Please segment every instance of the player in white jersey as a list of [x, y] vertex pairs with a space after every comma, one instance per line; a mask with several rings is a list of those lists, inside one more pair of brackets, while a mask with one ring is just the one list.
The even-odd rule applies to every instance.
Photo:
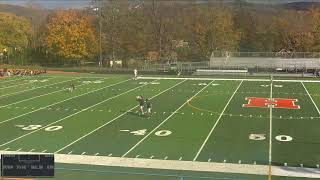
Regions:
[[138, 73], [137, 69], [134, 69], [134, 80], [137, 80], [138, 74]]

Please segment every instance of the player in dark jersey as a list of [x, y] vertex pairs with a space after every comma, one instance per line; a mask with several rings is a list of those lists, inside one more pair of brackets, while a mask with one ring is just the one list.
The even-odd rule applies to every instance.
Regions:
[[138, 96], [137, 99], [137, 100], [139, 103], [139, 107], [142, 115], [144, 115], [144, 110], [143, 112], [144, 108], [144, 100], [142, 96]]
[[147, 98], [145, 102], [146, 103], [147, 113], [149, 115], [151, 115], [152, 111], [152, 105], [149, 99]]
[[73, 92], [75, 90], [75, 86], [72, 82], [70, 85], [70, 89], [69, 87], [70, 92]]

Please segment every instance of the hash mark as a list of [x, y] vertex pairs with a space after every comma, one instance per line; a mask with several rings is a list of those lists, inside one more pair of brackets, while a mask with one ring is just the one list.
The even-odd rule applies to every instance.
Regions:
[[5, 149], [3, 150], [5, 151], [10, 149], [11, 148], [7, 148]]
[[182, 159], [182, 157], [180, 157], [179, 160], [180, 162]]
[[67, 154], [70, 154], [74, 151], [71, 151]]
[[112, 155], [112, 153], [111, 153], [107, 156], [111, 157]]
[[35, 150], [36, 149], [32, 149], [28, 152], [31, 152]]
[[163, 159], [165, 160], [169, 157], [167, 156]]
[[20, 148], [16, 151], [21, 151], [23, 149]]
[[151, 159], [155, 158], [154, 157], [153, 154], [150, 158]]
[[42, 153], [44, 153], [48, 150], [43, 150]]
[[136, 158], [137, 158], [141, 155], [136, 155], [135, 159]]
[[80, 155], [82, 155], [86, 154], [86, 152], [84, 152]]
[[210, 159], [209, 157], [208, 162], [211, 162], [211, 158]]

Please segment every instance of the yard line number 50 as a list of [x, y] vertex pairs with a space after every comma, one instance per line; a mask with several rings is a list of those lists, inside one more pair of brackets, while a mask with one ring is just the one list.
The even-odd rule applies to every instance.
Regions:
[[[22, 130], [30, 131], [39, 129], [40, 128], [44, 126], [41, 125], [27, 125], [23, 127], [22, 126]], [[48, 131], [55, 131], [59, 130], [63, 128], [62, 126], [51, 126], [47, 127], [43, 130]]]

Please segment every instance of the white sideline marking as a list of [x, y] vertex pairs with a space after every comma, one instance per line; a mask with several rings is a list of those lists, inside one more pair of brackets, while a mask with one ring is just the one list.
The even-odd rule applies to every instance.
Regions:
[[124, 157], [127, 155], [140, 144], [147, 138], [152, 134], [163, 124], [169, 119], [177, 112], [183, 107], [190, 101], [200, 93], [206, 88], [213, 82], [215, 81], [211, 81], [211, 82], [200, 90], [190, 98], [186, 101], [178, 108], [164, 120], [156, 127], [145, 136], [137, 143], [128, 151], [123, 155], [121, 156]]
[[71, 97], [67, 99], [51, 104], [35, 110], [28, 112], [12, 118], [2, 121], [0, 123], [1, 124], [15, 119], [32, 113], [35, 112], [40, 111], [40, 110], [48, 108], [51, 109], [50, 106], [53, 106], [60, 103], [73, 99], [89, 94], [103, 89], [106, 88], [117, 85], [118, 84], [123, 83], [130, 80], [131, 79], [128, 79], [117, 83], [106, 86], [92, 91], [86, 92], [86, 93]]
[[[86, 137], [102, 128], [107, 125], [111, 123], [119, 118], [123, 116], [129, 112], [130, 112], [139, 106], [137, 105], [132, 108], [121, 114], [110, 121], [109, 121], [106, 123], [102, 125], [90, 132], [81, 137], [67, 145], [55, 152], [57, 153], [63, 150], [79, 141]], [[151, 99], [152, 99], [166, 92], [182, 83], [186, 81], [185, 79], [184, 81], [182, 81], [167, 89], [161, 92], [150, 98]]]
[[[128, 91], [126, 91], [122, 93], [115, 96], [113, 96], [97, 103], [79, 111], [69, 115], [65, 117], [44, 126], [40, 128], [25, 134], [0, 145], [1, 148], [3, 146], [9, 144], [24, 137], [39, 131], [48, 127], [54, 124], [64, 120], [68, 118], [76, 115], [82, 112], [92, 108], [110, 100], [118, 97], [124, 94], [126, 94], [137, 89], [147, 85], [143, 85], [134, 88]], [[128, 81], [127, 79], [126, 81]]]
[[210, 131], [208, 135], [204, 141], [202, 145], [195, 156], [193, 160], [193, 161], [197, 161], [196, 160], [200, 154], [202, 150], [206, 144], [209, 138], [218, 124], [221, 118], [229, 104], [238, 90], [243, 82], [244, 81], [241, 81], [236, 89], [232, 95], [222, 111], [216, 122]]
[[[253, 81], [264, 82], [268, 82], [271, 80], [269, 79], [235, 79], [229, 78], [231, 79], [225, 78], [226, 79], [222, 78], [221, 79], [219, 78], [179, 78], [161, 77], [140, 77], [137, 79], [147, 79], [170, 80], [198, 80], [202, 81], [207, 80], [213, 80], [230, 81]], [[284, 80], [278, 79], [276, 80], [272, 80], [275, 82], [313, 82], [320, 83], [320, 80]]]
[[[6, 107], [12, 105], [16, 104], [30, 100], [40, 97], [56, 93], [62, 91], [66, 90], [64, 89], [60, 89], [62, 90], [59, 90], [48, 93], [36, 96], [29, 98], [19, 101], [12, 103], [2, 106], [0, 106], [0, 108]], [[59, 82], [62, 83], [66, 82], [71, 81], [76, 79], [72, 79], [70, 80]], [[79, 86], [81, 86], [80, 84]]]
[[303, 82], [301, 82], [302, 85], [307, 93], [313, 104], [320, 116], [320, 112], [319, 109], [311, 96], [308, 91]]
[[[59, 154], [55, 154], [55, 160], [57, 163], [78, 164], [109, 166], [128, 167], [137, 168], [160, 169], [181, 170], [203, 172], [211, 172], [234, 173], [246, 174], [263, 175], [267, 175], [268, 165], [239, 164], [227, 163], [203, 162], [168, 160], [130, 158], [110, 157], [105, 156], [75, 155]], [[320, 169], [316, 168], [287, 167], [279, 166], [273, 166], [273, 175], [276, 176], [301, 177], [314, 178], [320, 178]], [[0, 154], [39, 154], [36, 152], [30, 153], [26, 152], [6, 151], [0, 151]]]

